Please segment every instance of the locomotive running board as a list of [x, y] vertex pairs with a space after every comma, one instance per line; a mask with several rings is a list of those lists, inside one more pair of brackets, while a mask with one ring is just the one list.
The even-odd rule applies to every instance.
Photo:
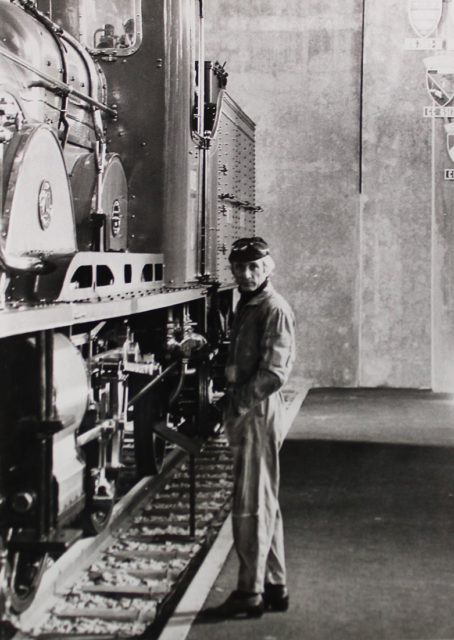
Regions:
[[49, 329], [56, 329], [88, 322], [95, 322], [116, 317], [127, 316], [189, 302], [200, 299], [206, 296], [206, 286], [183, 288], [177, 291], [166, 289], [159, 291], [144, 291], [129, 295], [119, 295], [97, 301], [95, 305], [92, 301], [72, 303], [55, 303], [47, 305], [16, 308], [9, 308], [2, 312], [0, 320], [0, 338]]

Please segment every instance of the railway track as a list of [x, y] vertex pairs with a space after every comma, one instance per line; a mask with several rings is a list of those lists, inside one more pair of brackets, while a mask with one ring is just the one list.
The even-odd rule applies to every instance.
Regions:
[[77, 543], [48, 570], [32, 606], [19, 616], [12, 616], [9, 622], [18, 633], [7, 635], [17, 640], [28, 637], [53, 638], [87, 638], [134, 637], [147, 633], [147, 637], [156, 638], [207, 552], [229, 512], [232, 482], [231, 475], [231, 455], [224, 437], [219, 435], [208, 440], [197, 455], [188, 455], [178, 449], [171, 451], [160, 476], [145, 479], [131, 489], [116, 506], [111, 524], [100, 535]]
[[[100, 535], [79, 541], [47, 570], [31, 607], [18, 616], [11, 615], [6, 623], [0, 624], [0, 639], [24, 640], [31, 638], [72, 640], [78, 638], [101, 640], [136, 637], [157, 638], [207, 554], [230, 510], [232, 483], [232, 458], [226, 439], [221, 431], [189, 454], [180, 447], [170, 445], [161, 473], [144, 479], [130, 488], [115, 506], [110, 524]], [[305, 392], [286, 391], [287, 420], [291, 424], [305, 396]], [[126, 477], [123, 484], [131, 486], [130, 480]]]

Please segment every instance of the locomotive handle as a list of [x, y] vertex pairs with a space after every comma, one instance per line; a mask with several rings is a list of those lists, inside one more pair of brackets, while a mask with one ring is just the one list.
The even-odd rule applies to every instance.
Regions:
[[135, 395], [130, 399], [129, 398], [128, 408], [132, 408], [137, 402], [139, 400], [153, 388], [162, 378], [173, 370], [177, 364], [177, 361], [173, 361], [164, 371], [162, 371], [159, 375], [154, 378], [146, 385]]
[[53, 418], [53, 329], [46, 330], [38, 334], [40, 366], [40, 397], [41, 401], [40, 414], [40, 418], [41, 422], [47, 422]]
[[75, 89], [64, 83], [59, 81], [44, 73], [9, 51], [4, 50], [0, 50], [0, 55], [4, 56], [18, 65], [32, 72], [40, 77], [42, 84], [39, 84], [38, 81], [28, 86], [44, 86], [48, 90], [56, 93], [60, 92], [66, 95], [72, 95], [85, 102], [91, 106], [101, 110], [110, 115], [116, 117], [117, 115], [117, 110], [108, 106], [89, 96]]
[[47, 536], [54, 525], [53, 508], [54, 500], [53, 477], [53, 435], [58, 429], [60, 424], [55, 421], [53, 373], [54, 333], [52, 328], [39, 333], [37, 337], [39, 360], [40, 409], [40, 421], [38, 437], [39, 443], [40, 469], [38, 502], [39, 506], [39, 536]]

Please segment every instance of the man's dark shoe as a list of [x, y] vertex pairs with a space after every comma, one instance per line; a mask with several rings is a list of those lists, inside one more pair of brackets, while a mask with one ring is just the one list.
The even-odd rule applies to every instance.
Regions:
[[216, 607], [209, 608], [203, 611], [203, 615], [207, 617], [227, 619], [227, 618], [246, 617], [260, 617], [264, 610], [264, 601], [261, 594], [251, 593], [240, 591], [233, 591], [224, 603]]
[[265, 589], [263, 597], [265, 609], [276, 611], [287, 611], [289, 604], [289, 594], [286, 585], [278, 584], [273, 584], [267, 583], [265, 585]]

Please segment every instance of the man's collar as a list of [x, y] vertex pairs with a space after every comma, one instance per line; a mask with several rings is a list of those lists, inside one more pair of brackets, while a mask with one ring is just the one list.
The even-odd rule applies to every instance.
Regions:
[[[260, 288], [260, 291], [253, 293], [256, 294], [250, 297], [241, 304], [241, 306], [245, 306], [256, 305], [260, 304], [266, 296], [268, 296], [273, 290], [273, 286], [268, 279], [264, 284], [263, 288]], [[241, 302], [241, 297], [240, 300]]]

